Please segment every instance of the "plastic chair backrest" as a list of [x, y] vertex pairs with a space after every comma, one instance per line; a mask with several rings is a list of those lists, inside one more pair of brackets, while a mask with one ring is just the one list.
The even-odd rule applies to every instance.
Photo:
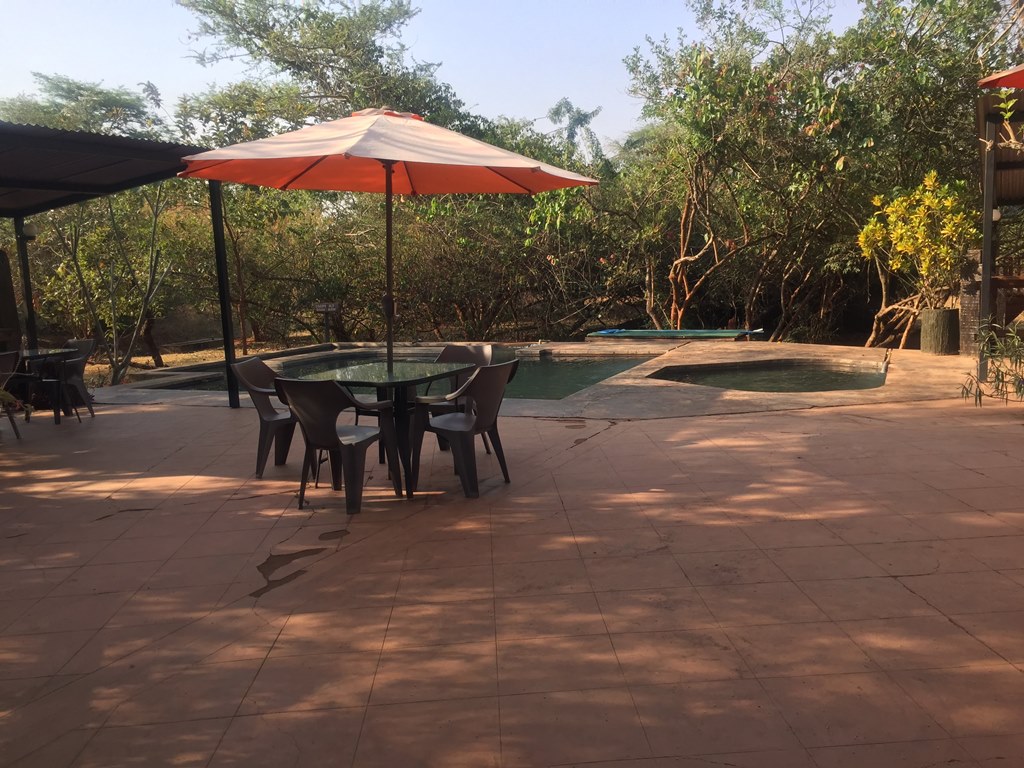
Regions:
[[471, 377], [462, 393], [463, 396], [472, 400], [475, 419], [475, 429], [479, 431], [490, 429], [496, 421], [504, 395], [506, 385], [518, 362], [512, 361], [504, 363], [480, 367]]
[[67, 340], [64, 344], [64, 348], [75, 349], [78, 353], [77, 357], [83, 357], [87, 359], [92, 356], [96, 348], [97, 344], [96, 340], [91, 338], [87, 339], [76, 339], [72, 338]]
[[[483, 345], [469, 345], [447, 344], [435, 358], [435, 362], [446, 362], [471, 363], [479, 367], [491, 364], [493, 357], [493, 346], [489, 344]], [[458, 388], [466, 382], [473, 372], [469, 371], [455, 377], [454, 388]]]
[[84, 381], [84, 377], [85, 367], [88, 360], [88, 356], [81, 356], [64, 361], [64, 366], [63, 370], [65, 382], [76, 378]]
[[357, 403], [347, 391], [332, 380], [306, 380], [278, 378], [275, 383], [277, 391], [288, 404], [298, 421], [309, 446], [320, 449], [334, 448], [338, 445], [337, 420], [340, 413], [348, 407], [356, 408]]
[[479, 366], [490, 365], [493, 357], [493, 346], [489, 344], [483, 345], [465, 345], [447, 344], [437, 356], [434, 362], [458, 362], [473, 363]]
[[279, 413], [272, 403], [269, 394], [257, 390], [274, 390], [278, 374], [258, 357], [249, 357], [231, 364], [232, 369], [241, 385], [249, 394], [260, 416], [264, 418], [276, 417]]

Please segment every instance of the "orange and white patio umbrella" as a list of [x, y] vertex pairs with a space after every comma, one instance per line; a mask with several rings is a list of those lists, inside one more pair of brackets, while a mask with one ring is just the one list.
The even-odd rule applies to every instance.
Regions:
[[990, 75], [978, 81], [979, 88], [1011, 88], [1024, 89], [1024, 64], [1019, 66]]
[[427, 122], [417, 115], [369, 108], [347, 117], [264, 139], [216, 149], [183, 158], [188, 167], [179, 175], [286, 189], [377, 192], [386, 194], [386, 290], [383, 304], [387, 325], [387, 361], [390, 370], [393, 359], [393, 295], [392, 228], [393, 194], [490, 193], [530, 194], [568, 187], [598, 184], [596, 180], [525, 157]]

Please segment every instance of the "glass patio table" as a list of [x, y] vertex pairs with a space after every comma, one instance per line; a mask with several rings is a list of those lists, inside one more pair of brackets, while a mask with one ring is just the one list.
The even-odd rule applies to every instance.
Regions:
[[392, 400], [394, 406], [393, 410], [398, 446], [407, 498], [412, 498], [411, 435], [410, 400], [415, 397], [415, 387], [420, 384], [453, 377], [477, 368], [474, 364], [454, 362], [395, 361], [390, 372], [385, 362], [372, 362], [304, 375], [298, 378], [321, 380], [333, 380], [341, 385], [351, 387], [367, 387], [376, 389], [379, 397]]

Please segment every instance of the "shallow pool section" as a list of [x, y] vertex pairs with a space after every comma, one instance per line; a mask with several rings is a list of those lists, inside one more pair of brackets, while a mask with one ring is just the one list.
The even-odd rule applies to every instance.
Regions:
[[783, 360], [775, 360], [695, 365], [668, 366], [650, 374], [649, 378], [734, 390], [778, 393], [850, 390], [862, 390], [880, 387], [885, 383], [886, 374], [882, 363], [844, 363], [814, 360]]
[[[506, 398], [558, 400], [649, 360], [653, 356], [609, 355], [592, 357], [562, 356], [546, 356], [538, 358], [521, 358], [516, 376], [506, 389]], [[321, 359], [282, 364], [282, 374], [287, 377], [297, 377], [373, 361], [379, 358], [365, 355], [330, 354]], [[187, 383], [169, 384], [163, 388], [216, 391], [226, 391], [226, 381], [221, 371], [211, 371], [209, 375]]]

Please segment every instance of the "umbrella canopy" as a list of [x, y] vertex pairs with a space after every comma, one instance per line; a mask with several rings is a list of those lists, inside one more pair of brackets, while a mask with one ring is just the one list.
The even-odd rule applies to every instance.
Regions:
[[179, 175], [287, 189], [381, 192], [387, 195], [386, 260], [387, 284], [383, 307], [387, 321], [387, 357], [389, 369], [393, 359], [392, 194], [491, 193], [529, 194], [574, 186], [598, 184], [596, 180], [540, 162], [429, 123], [415, 114], [369, 109], [338, 120], [326, 122], [281, 135], [204, 152], [183, 158], [188, 167]]
[[1014, 68], [1002, 71], [989, 76], [978, 81], [979, 88], [1013, 88], [1024, 89], [1024, 64]]

